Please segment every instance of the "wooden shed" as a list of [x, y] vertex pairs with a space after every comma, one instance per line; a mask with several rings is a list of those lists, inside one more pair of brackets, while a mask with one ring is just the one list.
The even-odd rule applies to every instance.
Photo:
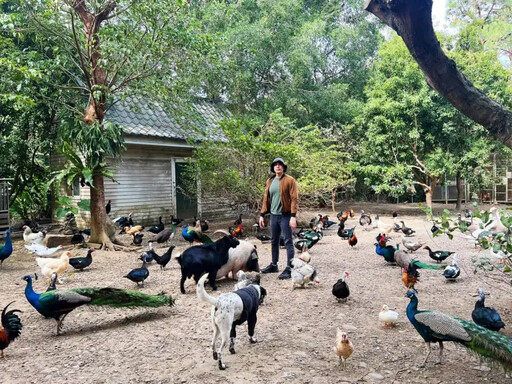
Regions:
[[[133, 103], [125, 102], [114, 105], [107, 115], [107, 119], [121, 126], [125, 134], [126, 151], [119, 158], [112, 162], [109, 168], [113, 173], [115, 182], [105, 178], [105, 200], [112, 200], [110, 217], [126, 216], [132, 211], [134, 223], [146, 225], [155, 224], [159, 216], [163, 216], [163, 222], [169, 222], [171, 214], [184, 219], [190, 219], [195, 216], [219, 219], [232, 214], [229, 206], [215, 199], [206, 200], [199, 194], [192, 195], [188, 193], [184, 182], [185, 160], [192, 156], [194, 144], [198, 140], [224, 140], [224, 136], [218, 126], [219, 121], [232, 115], [221, 105], [199, 100], [193, 106], [196, 113], [185, 116], [178, 111], [174, 114], [167, 109], [147, 105], [142, 102]], [[81, 187], [78, 179], [66, 194], [72, 197], [75, 203], [83, 199], [90, 199], [89, 187]], [[81, 211], [76, 219], [79, 226], [87, 225], [89, 213]], [[62, 167], [64, 160], [59, 154], [52, 157], [52, 169]]]

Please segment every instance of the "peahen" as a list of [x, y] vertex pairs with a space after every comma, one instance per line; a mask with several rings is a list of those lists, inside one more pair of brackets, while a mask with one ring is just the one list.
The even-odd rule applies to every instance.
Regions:
[[478, 292], [479, 298], [475, 304], [474, 310], [472, 312], [472, 317], [473, 321], [479, 325], [484, 327], [490, 330], [498, 332], [502, 328], [506, 326], [501, 319], [500, 315], [494, 308], [485, 306], [485, 293], [483, 289], [479, 287]]
[[6, 259], [12, 254], [13, 250], [12, 242], [9, 229], [8, 229], [4, 232], [6, 233], [6, 237], [4, 245], [0, 247], [0, 268], [2, 268], [3, 262]]
[[410, 300], [406, 311], [408, 319], [427, 344], [427, 354], [421, 366], [424, 366], [431, 352], [430, 342], [438, 342], [440, 346], [439, 360], [439, 364], [442, 364], [443, 342], [447, 341], [451, 341], [459, 343], [484, 357], [492, 359], [501, 363], [505, 369], [512, 369], [512, 342], [506, 337], [498, 333], [489, 330], [472, 322], [463, 320], [440, 312], [425, 310], [427, 311], [418, 311], [418, 299], [414, 291], [408, 291], [406, 295]]
[[13, 310], [7, 311], [7, 308], [14, 302], [10, 302], [3, 310], [1, 316], [0, 339], [0, 358], [4, 358], [4, 354], [3, 350], [8, 347], [10, 343], [20, 336], [23, 327], [19, 317], [15, 314], [21, 310]]
[[409, 254], [404, 251], [400, 249], [395, 251], [394, 255], [394, 259], [397, 265], [403, 268], [407, 268], [410, 264], [414, 264], [416, 267], [424, 269], [433, 269], [438, 270], [443, 267], [439, 265], [429, 264], [423, 263], [417, 260], [412, 258]]
[[61, 333], [62, 323], [66, 315], [78, 307], [84, 305], [104, 306], [133, 308], [134, 307], [159, 307], [167, 305], [174, 306], [174, 301], [171, 296], [163, 295], [151, 295], [135, 291], [124, 290], [113, 288], [78, 288], [66, 290], [53, 290], [39, 294], [33, 291], [31, 275], [28, 275], [23, 278], [27, 283], [25, 290], [25, 295], [30, 304], [42, 315], [49, 318], [54, 318], [57, 322], [57, 335]]

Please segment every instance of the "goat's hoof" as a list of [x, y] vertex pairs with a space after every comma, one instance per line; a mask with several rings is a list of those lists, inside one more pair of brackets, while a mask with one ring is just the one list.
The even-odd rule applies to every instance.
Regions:
[[250, 338], [249, 336], [249, 339], [250, 343], [255, 344], [253, 343], [257, 343], [257, 339], [256, 338], [251, 336]]
[[224, 370], [228, 367], [219, 360], [219, 364], [217, 365], [219, 365], [219, 369], [222, 370]]
[[218, 360], [218, 353], [217, 352], [213, 352], [213, 358], [214, 360]]
[[229, 350], [231, 354], [235, 354], [236, 352], [234, 348], [233, 346], [233, 348], [229, 348]]

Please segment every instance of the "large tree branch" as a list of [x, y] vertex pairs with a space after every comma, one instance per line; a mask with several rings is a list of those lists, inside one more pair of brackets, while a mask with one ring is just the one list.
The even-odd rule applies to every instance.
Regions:
[[434, 32], [431, 18], [432, 0], [366, 0], [364, 9], [372, 13], [401, 36], [411, 54], [425, 74], [428, 84], [448, 100], [452, 105], [469, 118], [485, 127], [491, 134], [505, 145], [512, 148], [512, 112], [508, 110], [502, 105], [487, 96], [464, 77], [457, 69], [454, 61], [448, 58], [444, 53]]

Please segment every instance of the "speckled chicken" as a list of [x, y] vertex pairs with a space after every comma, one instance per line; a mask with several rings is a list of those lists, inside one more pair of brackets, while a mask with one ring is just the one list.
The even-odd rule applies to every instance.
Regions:
[[316, 271], [314, 267], [297, 258], [293, 258], [290, 263], [292, 268], [291, 273], [291, 277], [294, 289], [298, 286], [304, 288], [307, 283], [313, 282], [317, 284], [320, 282], [317, 276]]

